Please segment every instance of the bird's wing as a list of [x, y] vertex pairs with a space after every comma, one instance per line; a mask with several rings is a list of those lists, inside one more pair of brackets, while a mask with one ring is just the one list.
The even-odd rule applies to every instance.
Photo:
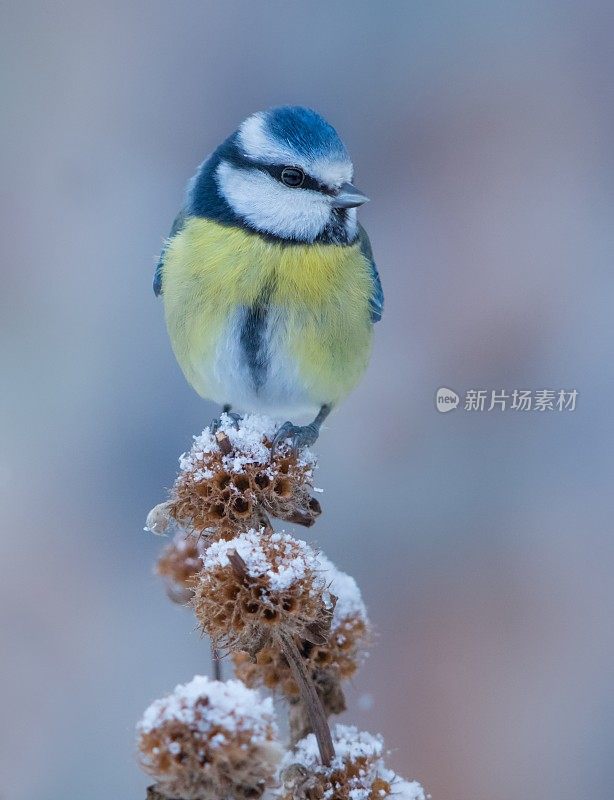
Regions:
[[181, 231], [185, 223], [186, 217], [186, 212], [183, 207], [177, 215], [173, 223], [170, 233], [165, 241], [154, 273], [153, 286], [154, 293], [157, 297], [163, 292], [163, 278], [164, 260], [169, 243], [174, 236]]
[[373, 284], [373, 288], [370, 300], [370, 305], [371, 321], [374, 323], [382, 319], [384, 304], [384, 295], [378, 271], [375, 263], [369, 238], [365, 229], [359, 223], [358, 228], [358, 235], [361, 251], [363, 255], [369, 262]]
[[165, 241], [154, 273], [153, 288], [155, 295], [158, 296], [163, 292], [163, 280], [164, 262], [167, 250], [170, 242], [183, 228], [190, 214], [189, 210], [191, 203], [190, 197], [194, 188], [194, 184], [200, 174], [210, 160], [212, 154], [209, 154], [200, 165], [196, 173], [188, 183], [184, 204], [174, 220], [171, 230]]

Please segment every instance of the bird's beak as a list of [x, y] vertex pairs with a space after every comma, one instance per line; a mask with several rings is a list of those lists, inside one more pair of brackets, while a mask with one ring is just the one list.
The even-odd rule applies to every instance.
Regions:
[[337, 195], [333, 197], [332, 204], [333, 208], [340, 208], [344, 209], [357, 207], [369, 201], [369, 198], [348, 181], [341, 186]]

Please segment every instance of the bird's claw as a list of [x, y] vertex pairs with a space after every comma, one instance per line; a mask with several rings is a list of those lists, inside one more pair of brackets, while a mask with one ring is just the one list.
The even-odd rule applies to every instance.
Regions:
[[296, 454], [300, 448], [311, 446], [317, 441], [319, 434], [319, 429], [316, 425], [312, 424], [304, 426], [297, 426], [288, 421], [281, 426], [274, 437], [271, 450], [271, 458], [275, 455], [277, 449], [285, 440], [290, 440], [290, 448]]
[[[230, 411], [224, 411], [223, 414], [227, 415], [231, 420], [234, 428], [238, 429], [242, 418], [240, 414]], [[222, 424], [221, 416], [216, 418], [211, 422], [210, 427], [211, 433], [213, 434], [217, 433], [220, 428]]]

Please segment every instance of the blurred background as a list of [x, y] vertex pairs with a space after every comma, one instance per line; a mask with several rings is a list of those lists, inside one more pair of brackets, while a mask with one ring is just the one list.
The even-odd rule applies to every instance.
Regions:
[[[436, 800], [610, 799], [614, 792], [614, 612], [612, 520], [612, 310], [614, 225], [614, 7], [594, 2], [365, 2], [361, 0], [178, 2], [12, 1], [3, 4], [0, 49], [3, 126], [0, 140], [2, 224], [0, 497], [2, 505], [0, 612], [2, 618], [0, 796], [5, 800], [142, 799], [147, 782], [134, 761], [134, 725], [149, 701], [209, 667], [208, 651], [188, 610], [170, 605], [151, 569], [164, 541], [143, 532], [145, 515], [173, 482], [178, 456], [217, 411], [190, 390], [174, 361], [151, 282], [154, 263], [194, 168], [249, 112], [279, 103], [314, 106], [338, 128], [355, 160], [357, 183], [373, 200], [360, 214], [371, 236], [387, 297], [385, 319], [377, 327], [371, 367], [359, 388], [331, 419], [318, 444], [324, 516], [306, 536], [359, 581], [378, 634], [370, 658], [353, 684], [347, 720], [385, 736], [395, 770], [422, 781]], [[578, 389], [577, 409], [566, 413], [436, 413], [433, 394], [440, 385], [456, 389]]]

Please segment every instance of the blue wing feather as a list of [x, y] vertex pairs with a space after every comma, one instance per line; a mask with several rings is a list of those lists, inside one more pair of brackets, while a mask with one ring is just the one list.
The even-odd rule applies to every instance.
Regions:
[[181, 209], [174, 221], [170, 232], [164, 244], [161, 254], [154, 273], [153, 286], [154, 293], [157, 297], [163, 292], [163, 272], [165, 255], [170, 241], [183, 227], [187, 216], [185, 209]]
[[383, 315], [384, 301], [384, 295], [382, 286], [378, 271], [375, 263], [369, 238], [364, 228], [359, 224], [358, 236], [361, 250], [362, 253], [369, 262], [373, 284], [373, 290], [370, 299], [370, 303], [371, 321], [374, 323], [380, 321]]

